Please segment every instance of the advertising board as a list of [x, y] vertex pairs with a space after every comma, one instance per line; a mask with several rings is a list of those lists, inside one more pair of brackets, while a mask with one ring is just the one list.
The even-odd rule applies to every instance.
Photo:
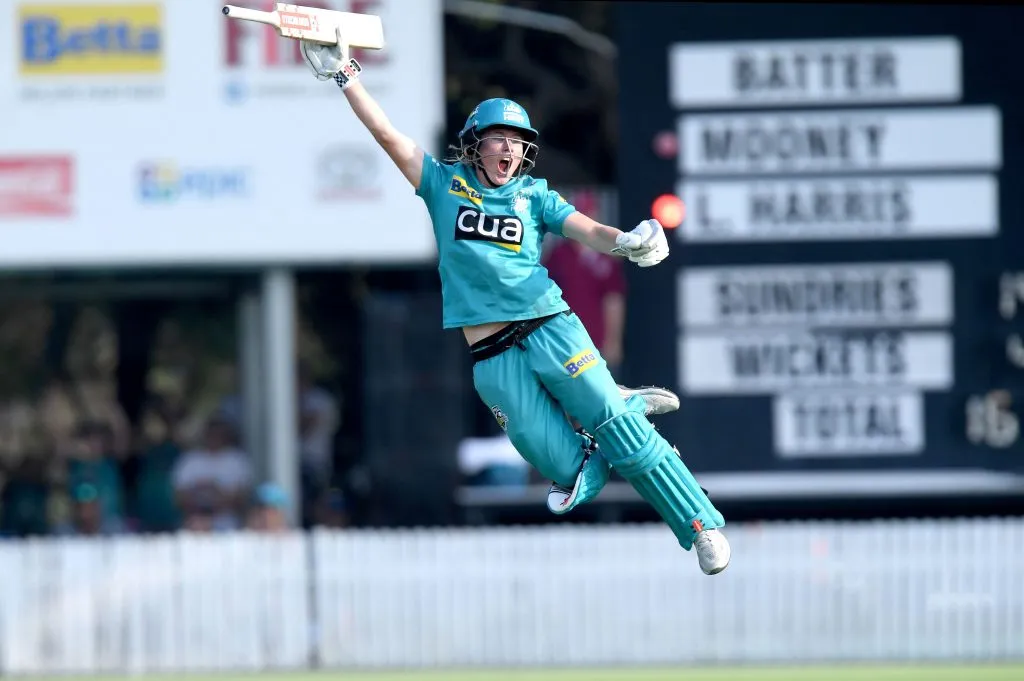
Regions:
[[[269, 26], [226, 19], [217, 0], [110, 0], [106, 2], [13, 0], [0, 4], [0, 107], [6, 122], [0, 133], [0, 240], [0, 269], [228, 264], [239, 265], [430, 261], [436, 254], [427, 212], [411, 187], [356, 118], [334, 81], [318, 81], [300, 56], [297, 41], [282, 38]], [[329, 8], [381, 15], [387, 47], [379, 51], [358, 51], [366, 86], [398, 128], [432, 152], [444, 125], [441, 0], [329, 0], [320, 4]], [[274, 3], [260, 0], [235, 3], [268, 10]]]

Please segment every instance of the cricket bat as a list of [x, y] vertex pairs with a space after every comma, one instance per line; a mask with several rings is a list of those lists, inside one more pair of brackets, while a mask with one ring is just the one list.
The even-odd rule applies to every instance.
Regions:
[[262, 11], [230, 5], [223, 6], [222, 13], [229, 18], [256, 22], [273, 26], [284, 37], [332, 45], [338, 43], [336, 31], [340, 26], [344, 40], [350, 47], [368, 49], [382, 49], [385, 45], [382, 22], [379, 16], [329, 10], [276, 2], [274, 11]]

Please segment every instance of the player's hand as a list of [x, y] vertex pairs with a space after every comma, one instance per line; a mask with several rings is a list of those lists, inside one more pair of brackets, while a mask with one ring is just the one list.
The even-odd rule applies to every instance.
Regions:
[[307, 41], [300, 41], [300, 47], [306, 61], [318, 79], [323, 80], [334, 79], [343, 90], [358, 78], [362, 68], [355, 59], [349, 57], [349, 46], [344, 40], [340, 28], [336, 29], [337, 43], [333, 45], [328, 45]]
[[616, 239], [616, 247], [613, 252], [626, 256], [631, 261], [642, 267], [649, 267], [657, 264], [664, 260], [669, 254], [669, 248], [668, 241], [663, 228], [657, 220], [649, 219], [643, 221], [632, 230], [619, 235]]

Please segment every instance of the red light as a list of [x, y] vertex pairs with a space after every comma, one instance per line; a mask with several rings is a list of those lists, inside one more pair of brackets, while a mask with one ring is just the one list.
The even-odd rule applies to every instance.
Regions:
[[685, 218], [685, 205], [679, 197], [669, 194], [663, 194], [655, 199], [652, 205], [651, 214], [664, 228], [670, 229], [678, 227]]

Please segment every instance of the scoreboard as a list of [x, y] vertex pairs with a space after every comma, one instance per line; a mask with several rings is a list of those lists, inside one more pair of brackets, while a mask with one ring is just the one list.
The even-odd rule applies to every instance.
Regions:
[[651, 214], [659, 196], [679, 196], [687, 207], [686, 219], [670, 233], [673, 254], [655, 269], [630, 268], [624, 381], [672, 385], [683, 399], [680, 412], [658, 418], [657, 426], [682, 452], [693, 471], [752, 496], [802, 494], [809, 487], [841, 494], [1024, 493], [1024, 453], [1019, 420], [1024, 413], [1024, 74], [1014, 29], [1024, 24], [1024, 8], [1005, 6], [691, 4], [630, 2], [616, 7], [620, 104], [619, 177], [621, 226], [628, 228]]

